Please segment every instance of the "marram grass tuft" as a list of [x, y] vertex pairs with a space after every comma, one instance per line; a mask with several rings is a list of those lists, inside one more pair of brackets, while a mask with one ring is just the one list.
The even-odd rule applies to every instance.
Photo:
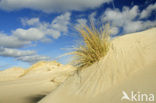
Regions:
[[100, 58], [104, 57], [107, 53], [108, 52], [110, 43], [109, 42], [110, 33], [109, 29], [109, 25], [107, 25], [103, 26], [100, 30], [98, 29], [92, 24], [91, 27], [83, 25], [82, 26], [81, 28], [76, 28], [80, 34], [82, 38], [83, 44], [77, 45], [79, 46], [74, 48], [73, 47], [74, 51], [70, 53], [74, 58], [72, 62], [77, 68], [78, 66], [78, 70], [80, 70], [87, 67], [100, 60]]

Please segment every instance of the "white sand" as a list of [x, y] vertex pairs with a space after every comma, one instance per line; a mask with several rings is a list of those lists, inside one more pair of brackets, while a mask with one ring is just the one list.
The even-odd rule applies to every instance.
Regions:
[[[57, 87], [69, 76], [72, 75], [75, 70], [76, 69], [69, 65], [58, 65], [52, 62], [40, 62], [36, 64], [35, 64], [27, 70], [29, 70], [29, 72], [25, 72], [27, 73], [21, 77], [19, 77], [15, 80], [10, 81], [6, 81], [0, 82], [0, 103], [36, 103], [37, 100]], [[42, 68], [42, 67], [46, 67], [44, 68]], [[14, 71], [11, 72], [14, 73]], [[10, 71], [9, 73], [11, 74]], [[50, 64], [52, 65], [49, 65]], [[33, 74], [35, 75], [32, 75]]]
[[15, 68], [10, 68], [3, 71], [0, 71], [0, 81], [4, 81], [15, 80], [16, 79], [25, 72], [25, 70], [21, 68], [17, 67], [13, 67]]
[[[76, 74], [71, 77], [60, 86], [54, 91], [41, 100], [39, 103], [121, 103], [120, 99], [122, 95], [122, 90], [128, 91], [143, 92], [155, 93], [156, 96], [156, 85], [155, 80], [156, 74], [155, 76], [156, 70], [156, 35], [156, 28], [154, 28], [146, 31], [130, 34], [115, 38], [112, 42], [112, 46], [110, 50], [106, 56], [98, 63], [96, 63], [91, 66], [80, 72], [79, 76]], [[124, 101], [124, 103], [128, 102]]]

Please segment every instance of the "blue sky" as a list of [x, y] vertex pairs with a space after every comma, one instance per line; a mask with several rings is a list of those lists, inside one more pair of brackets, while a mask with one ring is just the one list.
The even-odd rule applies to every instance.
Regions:
[[[69, 48], [76, 44], [79, 40], [78, 35], [74, 28], [78, 27], [82, 24], [88, 24], [90, 19], [94, 21], [96, 25], [97, 24], [101, 24], [110, 23], [111, 35], [114, 36], [123, 35], [129, 33], [141, 31], [146, 29], [151, 28], [156, 26], [156, 4], [155, 0], [94, 0], [28, 0], [0, 0], [0, 70], [16, 66], [19, 66], [25, 68], [29, 67], [32, 64], [38, 61], [47, 60], [54, 60], [61, 55], [65, 53], [71, 51], [64, 48]], [[57, 60], [64, 64], [69, 61], [69, 57], [63, 57]]]

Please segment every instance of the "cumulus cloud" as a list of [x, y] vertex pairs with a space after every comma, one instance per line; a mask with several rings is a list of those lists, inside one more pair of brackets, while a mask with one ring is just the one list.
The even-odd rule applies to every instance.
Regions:
[[149, 16], [151, 16], [149, 15], [153, 12], [151, 11], [155, 11], [156, 13], [156, 3], [154, 4], [149, 5], [146, 9], [142, 11], [140, 17], [141, 19], [146, 18]]
[[127, 33], [137, 31], [139, 31], [140, 29], [144, 29], [142, 27], [142, 22], [140, 21], [129, 21], [127, 25], [124, 26], [124, 31]]
[[156, 21], [131, 21], [131, 23], [130, 21], [128, 25], [125, 25], [124, 29], [127, 33], [132, 32], [134, 32], [146, 29], [151, 27], [155, 27], [156, 25]]
[[[70, 23], [71, 14], [70, 12], [66, 12], [66, 13], [60, 15], [55, 18], [50, 22], [52, 23], [45, 22], [41, 22], [39, 18], [34, 18], [26, 19], [28, 18], [21, 19], [21, 24], [22, 22], [23, 26], [28, 26], [28, 29], [18, 28], [14, 30], [12, 30], [10, 35], [2, 33], [0, 33], [0, 56], [7, 57], [12, 57], [18, 60], [25, 62], [30, 62], [34, 63], [41, 60], [49, 60], [50, 58], [50, 57], [38, 55], [35, 51], [27, 50], [22, 50], [18, 49], [28, 45], [33, 44], [33, 41], [39, 41], [46, 42], [50, 42], [51, 40], [53, 38], [56, 39], [60, 37], [61, 35], [62, 34], [68, 32], [68, 27]], [[51, 36], [52, 38], [50, 38], [48, 37]]]
[[51, 24], [52, 28], [58, 31], [63, 32], [67, 32], [68, 30], [67, 26], [68, 26], [70, 22], [69, 23], [70, 19], [71, 13], [68, 12], [64, 14], [57, 17], [53, 20]]
[[27, 45], [31, 43], [30, 41], [25, 41], [21, 40], [17, 37], [12, 35], [10, 36], [9, 36], [6, 34], [0, 33], [0, 47], [14, 48], [20, 48], [24, 46], [25, 45]]
[[36, 55], [31, 55], [29, 56], [22, 56], [17, 58], [17, 60], [24, 61], [22, 62], [27, 62], [31, 64], [35, 63], [39, 61], [41, 61], [50, 60], [51, 58], [46, 56]]
[[0, 3], [0, 8], [4, 10], [10, 10], [8, 11], [16, 10], [20, 9], [27, 8], [35, 10], [40, 10], [44, 12], [62, 12], [72, 10], [84, 10], [90, 8], [95, 8], [103, 4], [104, 3], [108, 3], [113, 0], [1, 0]]
[[22, 50], [16, 49], [6, 48], [2, 48], [1, 46], [0, 51], [0, 56], [5, 57], [11, 57], [16, 59], [17, 60], [24, 62], [31, 63], [29, 64], [35, 63], [39, 61], [50, 60], [51, 58], [47, 56], [37, 55], [35, 51], [31, 50]]
[[97, 13], [95, 12], [94, 12], [89, 15], [89, 19], [94, 22], [96, 21], [96, 18], [95, 17]]
[[61, 34], [61, 32], [53, 29], [46, 29], [45, 33], [50, 36], [54, 38], [55, 39], [59, 38]]
[[33, 55], [37, 52], [30, 50], [20, 50], [16, 49], [4, 48], [0, 48], [0, 56], [13, 57], [19, 57], [24, 56]]
[[49, 40], [46, 36], [48, 35], [54, 38], [55, 39], [59, 38], [61, 35], [61, 33], [66, 34], [64, 33], [68, 32], [68, 26], [70, 23], [71, 13], [69, 12], [67, 12], [63, 14], [59, 16], [58, 16], [51, 21], [51, 23], [46, 22], [42, 22], [38, 19], [40, 18], [36, 18], [26, 19], [27, 18], [21, 19], [22, 24], [25, 26], [25, 25], [30, 26], [32, 27], [26, 30], [27, 29], [16, 29], [14, 32], [13, 30], [13, 34], [17, 35], [20, 38], [26, 40], [31, 40], [29, 41], [38, 40], [42, 40], [42, 41], [46, 40], [50, 41]]
[[17, 36], [18, 38], [22, 40], [33, 41], [39, 40], [43, 38], [44, 37], [44, 33], [38, 29], [36, 28], [34, 28], [24, 29], [19, 28], [17, 29], [14, 31], [13, 30], [13, 35]]
[[87, 19], [82, 18], [75, 20], [77, 21], [77, 25], [76, 23], [75, 28], [81, 28], [83, 26], [81, 25], [86, 25], [87, 23]]
[[51, 23], [45, 22], [40, 22], [39, 18], [23, 19], [21, 20], [22, 24], [30, 26], [28, 29], [18, 28], [15, 30], [13, 30], [11, 35], [6, 34], [2, 33], [0, 33], [0, 47], [11, 48], [19, 48], [23, 47], [32, 43], [32, 41], [36, 41], [38, 40], [44, 42], [49, 42], [51, 39], [47, 37], [50, 36], [55, 39], [59, 38], [61, 35], [61, 33], [65, 33], [68, 32], [68, 25], [70, 24], [70, 20], [71, 14], [68, 12], [54, 18]]
[[109, 22], [113, 25], [121, 27], [121, 26], [125, 25], [128, 21], [132, 21], [133, 20], [137, 17], [139, 12], [138, 7], [139, 6], [134, 6], [134, 7], [130, 9], [131, 8], [125, 7], [124, 6], [121, 12], [119, 9], [112, 10], [114, 9], [107, 9], [102, 16], [102, 21], [105, 22]]
[[[156, 20], [152, 21], [147, 20], [145, 21], [144, 19], [144, 21], [139, 18], [141, 17], [148, 17], [147, 16], [146, 14], [146, 16], [144, 14], [143, 12], [145, 11], [148, 12], [149, 17], [150, 12], [154, 7], [154, 5], [150, 5], [149, 7], [141, 12], [140, 10], [139, 12], [138, 6], [133, 6], [132, 8], [124, 7], [123, 8], [121, 11], [118, 9], [106, 9], [106, 10], [101, 17], [102, 22], [106, 23], [106, 22], [110, 23], [111, 27], [114, 27], [110, 30], [114, 31], [111, 33], [114, 35], [118, 33], [120, 28], [122, 28], [122, 32], [124, 33], [128, 33], [135, 32], [146, 29], [152, 27], [156, 26]], [[149, 10], [148, 8], [153, 8]], [[141, 15], [143, 15], [145, 16], [143, 16]]]
[[21, 21], [24, 26], [29, 25], [35, 25], [39, 24], [39, 18], [33, 18], [29, 19], [25, 18], [22, 18]]
[[111, 27], [110, 30], [111, 35], [115, 35], [119, 32], [119, 28], [115, 27]]

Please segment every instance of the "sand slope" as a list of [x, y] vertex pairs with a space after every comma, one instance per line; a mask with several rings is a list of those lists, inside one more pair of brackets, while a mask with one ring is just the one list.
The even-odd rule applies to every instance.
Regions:
[[[24, 72], [24, 75], [23, 75], [13, 80], [7, 81], [1, 81], [0, 84], [0, 103], [36, 103], [36, 101], [37, 101], [45, 95], [50, 92], [58, 86], [68, 77], [74, 73], [75, 69], [75, 68], [69, 65], [58, 65], [58, 63], [50, 62], [40, 62], [36, 64], [29, 68], [27, 72]], [[9, 75], [15, 72], [13, 71], [11, 72], [9, 72]], [[8, 72], [6, 73], [8, 74]]]
[[[76, 74], [71, 77], [60, 86], [51, 93], [44, 98], [39, 102], [37, 103], [121, 103], [120, 99], [122, 95], [121, 90], [130, 91], [132, 90], [135, 91], [156, 93], [155, 73], [156, 73], [156, 38], [156, 28], [153, 28], [148, 30], [141, 32], [130, 34], [125, 35], [120, 37], [118, 37], [111, 41], [112, 45], [108, 53], [105, 57], [100, 60], [100, 62], [96, 63], [82, 71], [79, 75]], [[124, 103], [128, 102], [124, 101]]]
[[3, 71], [0, 71], [0, 81], [4, 81], [15, 80], [21, 75], [25, 72], [25, 70], [21, 68], [17, 67], [13, 67], [15, 68], [10, 68]]
[[[155, 80], [156, 76], [155, 73], [156, 75], [156, 64], [151, 66], [150, 66], [145, 69], [142, 70], [137, 73], [136, 73], [128, 78], [124, 79], [126, 80], [119, 84], [118, 84], [105, 92], [105, 93], [100, 94], [94, 98], [93, 98], [91, 102], [88, 103], [138, 103], [138, 101], [132, 101], [134, 102], [126, 100], [121, 101], [121, 97], [123, 96], [122, 91], [125, 91], [128, 95], [129, 97], [131, 92], [131, 91], [143, 93], [145, 93], [149, 95], [150, 94], [154, 94], [156, 97], [156, 84]], [[139, 103], [155, 103], [156, 99], [154, 97], [155, 101], [153, 102], [149, 102], [143, 101], [145, 102], [140, 101]], [[142, 98], [145, 100], [146, 98], [147, 97]], [[138, 97], [137, 95], [136, 97]]]

